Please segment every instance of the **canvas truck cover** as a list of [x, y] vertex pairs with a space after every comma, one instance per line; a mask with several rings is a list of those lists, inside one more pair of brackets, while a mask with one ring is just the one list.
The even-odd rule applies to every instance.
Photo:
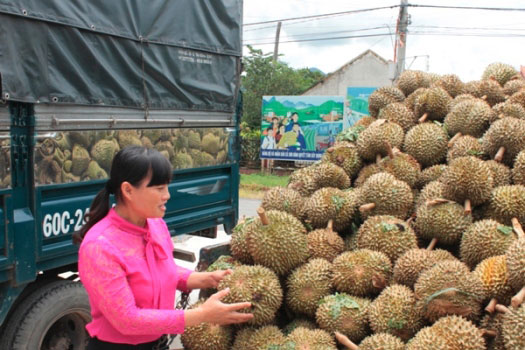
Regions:
[[126, 0], [111, 1], [105, 0], [0, 0], [0, 66], [2, 99], [30, 103], [90, 105], [125, 107], [144, 109], [167, 109], [234, 112], [240, 71], [242, 15], [242, 0]]

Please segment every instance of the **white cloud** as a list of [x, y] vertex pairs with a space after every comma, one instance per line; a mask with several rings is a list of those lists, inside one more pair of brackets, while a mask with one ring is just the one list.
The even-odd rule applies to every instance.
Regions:
[[[464, 81], [479, 79], [487, 65], [493, 62], [502, 62], [510, 64], [518, 69], [520, 65], [525, 65], [525, 12], [462, 10], [408, 7], [411, 18], [407, 43], [407, 65], [412, 64], [411, 69], [427, 70], [427, 64], [430, 71], [442, 74], [456, 74]], [[364, 51], [370, 48], [386, 59], [393, 60], [394, 53], [391, 36], [321, 41], [316, 41], [285, 43], [285, 41], [319, 37], [329, 37], [394, 32], [399, 9], [397, 8], [327, 18], [299, 23], [283, 22], [279, 52], [284, 55], [281, 59], [294, 68], [309, 67], [316, 67], [327, 73], [335, 70]], [[244, 0], [244, 22], [248, 23], [385, 6], [398, 5], [399, 1], [361, 0], [350, 1], [346, 0]], [[501, 0], [497, 2], [490, 0], [467, 1], [463, 0], [412, 0], [411, 4], [453, 6], [525, 8], [523, 1], [513, 0]], [[276, 23], [258, 26], [246, 26], [243, 34], [245, 43], [270, 43], [274, 42]], [[457, 36], [420, 35], [416, 32], [485, 33], [494, 34], [499, 33], [524, 35], [520, 37]], [[266, 52], [273, 52], [273, 44], [256, 46]], [[359, 31], [354, 30], [381, 27], [373, 30]], [[491, 28], [485, 30], [475, 28]], [[459, 27], [472, 29], [457, 29]]]

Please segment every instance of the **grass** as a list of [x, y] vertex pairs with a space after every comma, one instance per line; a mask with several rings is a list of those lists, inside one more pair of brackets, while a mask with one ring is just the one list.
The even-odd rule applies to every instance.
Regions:
[[239, 193], [239, 198], [259, 199], [263, 198], [265, 192], [270, 188], [278, 186], [285, 187], [288, 183], [289, 176], [285, 176], [271, 175], [259, 173], [255, 173], [253, 174], [241, 174]]

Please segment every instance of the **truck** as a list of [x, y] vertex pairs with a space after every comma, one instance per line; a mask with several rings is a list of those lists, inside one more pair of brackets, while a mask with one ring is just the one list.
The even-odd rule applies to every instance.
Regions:
[[[174, 168], [165, 220], [172, 235], [191, 234], [214, 237], [220, 224], [230, 234], [238, 219], [239, 157], [239, 128], [243, 101], [239, 92], [242, 49], [242, 0], [186, 0], [116, 1], [0, 0], [0, 349], [34, 350], [85, 349], [88, 337], [84, 327], [90, 320], [89, 302], [77, 274], [78, 245], [72, 242], [72, 234], [81, 228], [92, 199], [105, 184], [114, 154], [125, 146], [137, 144], [156, 148], [170, 160]], [[224, 246], [203, 249], [199, 259], [212, 261]], [[186, 252], [174, 250], [175, 257]]]

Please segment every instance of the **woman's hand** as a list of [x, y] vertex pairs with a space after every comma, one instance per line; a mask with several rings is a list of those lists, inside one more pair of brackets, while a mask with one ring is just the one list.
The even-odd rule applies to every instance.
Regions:
[[188, 279], [187, 284], [188, 289], [195, 289], [216, 288], [221, 280], [227, 275], [232, 273], [231, 268], [226, 270], [221, 270], [210, 272], [197, 272], [191, 273]]
[[238, 311], [252, 306], [250, 302], [245, 302], [230, 304], [226, 304], [221, 301], [229, 292], [229, 287], [212, 295], [198, 308], [185, 311], [185, 320], [186, 326], [192, 326], [197, 325], [203, 322], [220, 325], [224, 325], [247, 322], [253, 318], [253, 314], [249, 313], [242, 313]]

